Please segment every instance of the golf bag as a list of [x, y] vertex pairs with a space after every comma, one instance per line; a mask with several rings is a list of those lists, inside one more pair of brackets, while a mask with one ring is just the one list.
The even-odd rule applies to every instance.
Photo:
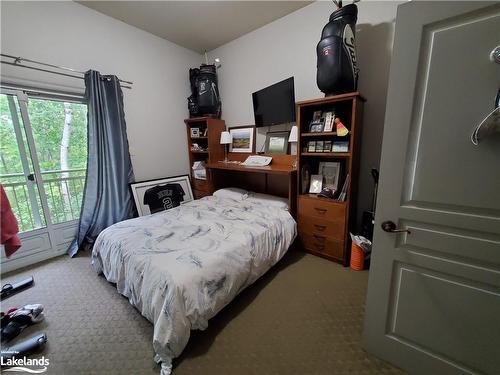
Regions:
[[194, 68], [189, 70], [192, 95], [188, 99], [188, 106], [190, 117], [203, 116], [212, 116], [220, 119], [221, 111], [221, 103], [219, 95], [216, 69], [216, 65], [209, 65], [203, 64], [198, 68]]
[[357, 6], [354, 4], [349, 4], [334, 11], [329, 18], [329, 22], [323, 27], [321, 39], [317, 46], [317, 84], [319, 89], [327, 96], [356, 91], [358, 78], [358, 71], [355, 47], [355, 27], [357, 19]]

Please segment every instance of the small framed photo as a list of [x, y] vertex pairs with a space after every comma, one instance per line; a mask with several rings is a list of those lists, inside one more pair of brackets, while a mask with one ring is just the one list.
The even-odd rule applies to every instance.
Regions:
[[341, 169], [341, 162], [320, 162], [318, 169], [318, 174], [322, 175], [324, 179], [324, 187], [332, 190], [337, 192]]
[[196, 128], [192, 127], [194, 128], [190, 128], [190, 134], [192, 138], [195, 137], [200, 137], [200, 128]]
[[309, 132], [322, 132], [324, 128], [324, 121], [319, 120], [321, 121], [317, 122], [313, 122], [311, 123], [309, 128]]
[[332, 152], [348, 152], [349, 150], [349, 142], [345, 141], [334, 141], [332, 147]]
[[333, 131], [335, 115], [334, 112], [330, 111], [325, 113], [325, 122], [323, 131], [326, 132], [331, 132]]
[[278, 131], [276, 132], [267, 132], [266, 136], [265, 151], [266, 154], [287, 154], [288, 148], [288, 143], [289, 131]]
[[188, 175], [180, 175], [182, 176], [171, 177], [132, 183], [130, 185], [139, 217], [167, 210], [179, 206], [179, 205], [193, 200], [193, 195], [190, 182]]
[[316, 141], [310, 141], [309, 140], [308, 145], [307, 151], [310, 152], [315, 152], [316, 148]]
[[316, 141], [316, 145], [315, 152], [323, 152], [324, 142], [325, 141]]
[[324, 152], [331, 152], [332, 150], [332, 141], [324, 141], [323, 153]]
[[310, 182], [309, 193], [316, 194], [320, 193], [322, 191], [323, 183], [323, 176], [319, 174], [315, 175], [312, 175], [310, 179]]
[[322, 116], [322, 111], [320, 110], [316, 111], [313, 112], [313, 117], [311, 122], [319, 122]]
[[251, 153], [255, 152], [255, 136], [256, 130], [255, 126], [240, 126], [238, 127], [232, 127], [228, 129], [231, 135], [232, 139], [229, 149], [230, 152], [241, 153]]

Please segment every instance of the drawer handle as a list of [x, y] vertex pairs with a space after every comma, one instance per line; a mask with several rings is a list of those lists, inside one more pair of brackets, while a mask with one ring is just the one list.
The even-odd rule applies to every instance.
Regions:
[[328, 210], [323, 208], [314, 207], [315, 210], [319, 212], [317, 213], [323, 214]]
[[315, 244], [316, 249], [320, 250], [324, 250], [325, 246], [324, 244]]
[[326, 239], [324, 238], [326, 237], [318, 235], [314, 234], [313, 233], [313, 237], [317, 240], [322, 242]]
[[327, 226], [323, 225], [314, 224], [315, 228], [320, 231], [323, 231], [327, 228], [325, 227]]

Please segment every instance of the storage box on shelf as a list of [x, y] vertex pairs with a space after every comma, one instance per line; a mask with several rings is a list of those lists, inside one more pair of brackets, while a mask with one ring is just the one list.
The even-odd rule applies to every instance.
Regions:
[[[195, 178], [195, 174], [192, 168], [195, 161], [201, 161], [206, 163], [219, 161], [224, 159], [224, 150], [223, 145], [220, 145], [220, 133], [225, 130], [225, 124], [224, 120], [216, 119], [208, 117], [198, 117], [184, 120], [186, 125], [188, 142], [188, 151], [190, 166], [190, 173], [193, 193], [196, 200], [213, 193], [213, 186], [209, 172], [207, 170], [206, 179]], [[192, 129], [199, 129], [193, 132]], [[198, 177], [201, 174], [197, 173]]]
[[[346, 266], [349, 264], [350, 248], [350, 241], [349, 232], [355, 223], [357, 182], [359, 163], [362, 117], [362, 113], [364, 100], [358, 92], [298, 102], [296, 110], [297, 116], [299, 154], [298, 159], [298, 194], [297, 211], [299, 239], [305, 250], [313, 254], [341, 263]], [[337, 191], [341, 190], [346, 178], [348, 186], [347, 193], [344, 201], [320, 197], [316, 194], [309, 194], [309, 186], [303, 186], [302, 175], [302, 170], [307, 167], [311, 174], [317, 174], [318, 169], [321, 162], [340, 162], [341, 172]], [[333, 111], [349, 131], [347, 135], [342, 137], [337, 134], [335, 126], [331, 132], [310, 132], [309, 127], [315, 111]], [[334, 141], [337, 147], [328, 148]], [[343, 152], [335, 152], [331, 150], [341, 149]], [[343, 142], [342, 147], [338, 148], [339, 142]], [[319, 141], [319, 146], [311, 143]], [[345, 151], [345, 141], [349, 145]], [[311, 151], [313, 144], [316, 151]], [[335, 196], [337, 199], [338, 191]]]

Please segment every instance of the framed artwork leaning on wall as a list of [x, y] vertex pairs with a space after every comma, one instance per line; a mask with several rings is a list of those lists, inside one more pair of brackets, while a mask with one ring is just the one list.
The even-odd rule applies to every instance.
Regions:
[[188, 175], [182, 175], [180, 176], [170, 177], [145, 181], [132, 183], [130, 185], [139, 217], [163, 211], [179, 206], [179, 205], [193, 200], [193, 195], [191, 187], [190, 180]]

